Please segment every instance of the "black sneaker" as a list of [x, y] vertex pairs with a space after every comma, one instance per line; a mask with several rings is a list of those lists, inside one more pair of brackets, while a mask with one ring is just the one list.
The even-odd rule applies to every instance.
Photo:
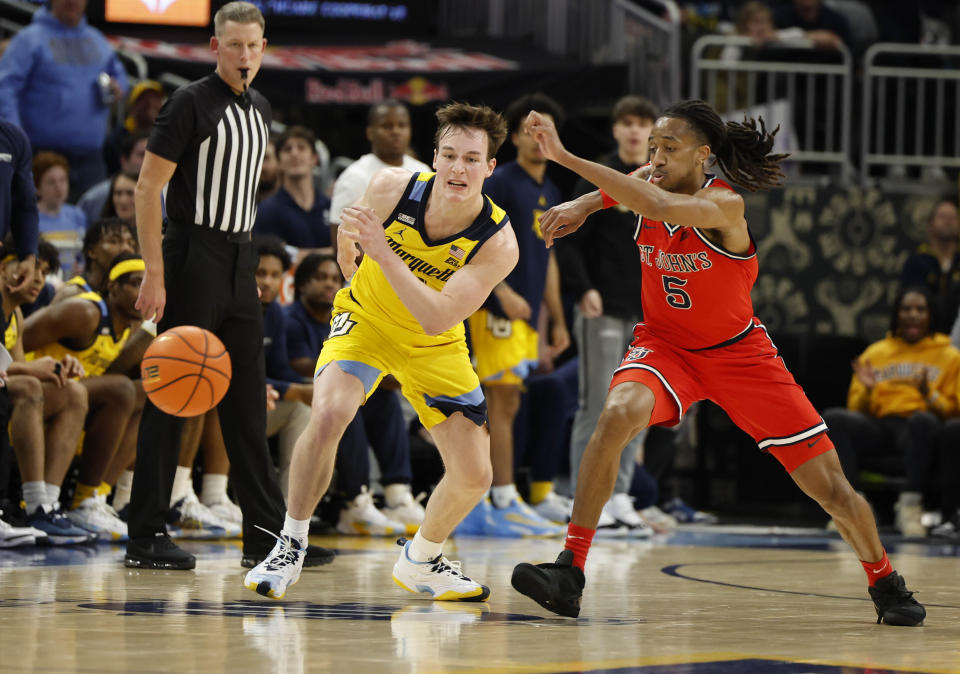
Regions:
[[[336, 551], [317, 546], [308, 544], [303, 564], [303, 568], [320, 566], [329, 564], [336, 558]], [[244, 555], [241, 560], [241, 566], [244, 568], [254, 568], [258, 564], [265, 559], [268, 553], [260, 555]]]
[[137, 538], [131, 538], [128, 543], [124, 563], [125, 567], [152, 569], [188, 570], [194, 569], [196, 565], [195, 557], [174, 544], [166, 532], [161, 532], [151, 537]]
[[906, 590], [904, 578], [895, 571], [876, 582], [874, 587], [869, 587], [869, 593], [875, 605], [877, 616], [877, 624], [884, 622], [889, 625], [908, 626], [915, 626], [922, 623], [926, 615], [925, 608], [913, 598], [913, 592]]
[[545, 608], [559, 615], [576, 618], [579, 614], [582, 593], [585, 583], [583, 571], [573, 565], [573, 551], [563, 550], [559, 555], [555, 563], [545, 563], [537, 565], [522, 563], [515, 566], [511, 580], [512, 586], [519, 592], [529, 597]]

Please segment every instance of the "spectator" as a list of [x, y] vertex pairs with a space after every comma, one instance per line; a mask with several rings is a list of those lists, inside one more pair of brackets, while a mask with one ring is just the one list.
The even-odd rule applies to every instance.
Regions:
[[77, 196], [108, 175], [102, 151], [106, 134], [110, 103], [127, 91], [127, 78], [119, 59], [101, 32], [87, 24], [85, 16], [86, 0], [50, 0], [49, 9], [41, 8], [34, 14], [31, 24], [16, 35], [0, 61], [0, 116], [23, 127], [35, 150], [53, 150], [67, 157], [74, 171], [72, 186]]
[[[634, 326], [642, 319], [641, 294], [641, 266], [634, 240], [637, 216], [628, 209], [619, 206], [594, 213], [595, 226], [582, 228], [556, 243], [564, 290], [577, 300], [574, 331], [580, 356], [579, 390], [581, 402], [574, 419], [570, 448], [571, 481], [574, 489], [581, 460], [602, 411], [608, 388], [610, 375], [620, 362], [633, 337]], [[657, 107], [645, 97], [625, 96], [616, 103], [612, 112], [612, 132], [618, 148], [601, 159], [601, 163], [623, 173], [630, 173], [648, 162], [648, 138], [658, 115]], [[623, 524], [636, 536], [649, 535], [649, 530], [634, 509], [629, 494], [635, 471], [645, 471], [635, 460], [641, 453], [646, 433], [644, 429], [623, 449], [613, 495], [605, 506], [598, 534], [612, 534]], [[575, 187], [574, 197], [591, 192], [596, 188], [582, 178]], [[667, 520], [651, 510], [645, 514], [655, 523]]]
[[[0, 118], [0, 236], [12, 233], [14, 241], [14, 253], [19, 260], [19, 277], [13, 290], [22, 292], [34, 279], [38, 234], [38, 214], [35, 188], [31, 168], [31, 150], [27, 137], [19, 127]], [[22, 545], [36, 540], [36, 533], [32, 528], [14, 527], [0, 518], [0, 540], [5, 545]], [[11, 408], [7, 387], [0, 387], [0, 432], [5, 432], [9, 421]], [[5, 491], [0, 485], [0, 495]], [[0, 456], [0, 461], [4, 461], [5, 457]], [[4, 443], [0, 443], [1, 452]]]
[[[531, 110], [536, 110], [561, 123], [563, 111], [555, 101], [541, 92], [519, 98], [509, 105], [504, 115], [509, 127], [510, 138], [517, 151], [516, 161], [500, 165], [484, 183], [484, 194], [507, 213], [516, 234], [520, 255], [519, 262], [503, 282], [497, 285], [481, 309], [468, 318], [472, 352], [487, 403], [493, 477], [491, 492], [492, 517], [482, 517], [488, 506], [481, 501], [460, 525], [458, 533], [501, 536], [550, 535], [557, 531], [556, 524], [527, 505], [517, 492], [514, 476], [514, 422], [520, 407], [524, 381], [538, 363], [538, 319], [542, 304], [546, 305], [550, 321], [549, 347], [557, 355], [570, 345], [560, 298], [560, 279], [554, 254], [544, 246], [539, 222], [541, 213], [560, 202], [560, 191], [546, 175], [547, 160], [532, 136], [522, 129], [522, 123]], [[531, 502], [534, 506], [551, 498], [552, 484], [537, 484], [531, 491]]]
[[309, 420], [313, 389], [312, 383], [303, 383], [301, 376], [291, 369], [287, 352], [286, 321], [282, 306], [277, 301], [283, 276], [291, 267], [291, 258], [282, 241], [275, 237], [260, 236], [254, 243], [259, 257], [256, 278], [263, 313], [264, 343], [267, 382], [280, 394], [275, 409], [267, 411], [267, 437], [278, 436], [278, 454], [279, 484], [286, 499], [289, 467], [294, 445]]
[[371, 150], [347, 167], [335, 181], [329, 220], [331, 224], [331, 238], [336, 247], [337, 233], [341, 214], [344, 208], [353, 204], [361, 197], [374, 174], [381, 169], [390, 166], [402, 167], [412, 172], [429, 171], [430, 167], [410, 156], [411, 128], [409, 111], [400, 101], [389, 99], [374, 105], [368, 111], [366, 134]]
[[927, 242], [921, 245], [904, 263], [900, 281], [901, 288], [920, 286], [926, 288], [937, 301], [939, 320], [933, 328], [936, 332], [950, 333], [960, 306], [960, 249], [958, 245], [960, 234], [960, 221], [956, 204], [946, 199], [934, 205], [927, 223]]
[[100, 218], [118, 218], [127, 222], [135, 229], [136, 225], [136, 218], [134, 198], [137, 181], [137, 175], [130, 172], [120, 172], [115, 174], [110, 183], [110, 197], [104, 205]]
[[138, 253], [138, 247], [134, 229], [129, 222], [116, 218], [96, 220], [88, 229], [84, 237], [82, 250], [84, 273], [71, 278], [58, 289], [52, 301], [57, 302], [79, 294], [93, 292], [104, 293], [108, 278], [108, 271], [113, 260], [121, 253]]
[[[23, 317], [19, 307], [24, 303], [34, 301], [43, 286], [45, 277], [59, 266], [57, 251], [50, 243], [40, 238], [38, 259], [34, 276], [26, 290], [11, 292], [7, 280], [17, 274], [16, 258], [0, 263], [0, 292], [2, 296], [5, 346], [14, 359], [8, 370], [7, 386], [13, 405], [10, 427], [10, 437], [16, 456], [22, 484], [23, 499], [30, 526], [43, 532], [50, 544], [57, 545], [84, 543], [96, 538], [88, 531], [78, 527], [65, 516], [60, 506], [60, 489], [74, 455], [87, 411], [87, 396], [85, 388], [72, 377], [83, 375], [83, 368], [73, 356], [66, 354], [59, 360], [49, 357], [36, 358], [27, 362], [22, 343]], [[14, 248], [9, 236], [3, 243], [0, 257], [7, 259], [7, 252]]]
[[142, 258], [128, 253], [120, 253], [111, 264], [104, 297], [94, 292], [86, 293], [35, 312], [24, 322], [23, 345], [26, 352], [35, 351], [37, 358], [48, 355], [58, 360], [70, 353], [83, 364], [85, 375], [81, 382], [87, 390], [89, 405], [77, 486], [72, 509], [68, 514], [72, 521], [108, 540], [119, 541], [127, 538], [127, 526], [106, 503], [107, 490], [101, 489], [102, 484], [112, 485], [133, 458], [139, 417], [142, 412], [144, 396], [141, 388], [123, 374], [107, 373], [107, 369], [121, 353], [131, 333], [139, 328], [142, 318], [135, 307], [144, 268]]
[[265, 151], [260, 177], [257, 188], [256, 201], [259, 204], [269, 197], [275, 194], [279, 188], [279, 166], [277, 158], [275, 141], [272, 138], [267, 144]]
[[327, 224], [327, 215], [330, 203], [326, 196], [316, 189], [313, 172], [318, 163], [316, 147], [316, 138], [313, 132], [301, 125], [288, 128], [279, 138], [276, 147], [281, 178], [279, 191], [259, 204], [255, 227], [255, 234], [277, 236], [287, 244], [299, 248], [314, 249], [331, 248], [330, 230]]
[[[756, 46], [762, 46], [785, 41], [806, 41], [810, 46], [814, 45], [812, 38], [807, 38], [805, 32], [798, 27], [790, 27], [778, 30], [774, 24], [772, 11], [766, 3], [760, 0], [750, 0], [742, 5], [736, 15], [735, 32], [737, 36], [750, 38]], [[736, 45], [728, 45], [723, 48], [720, 56], [722, 60], [734, 61], [742, 59], [744, 47]]]
[[166, 99], [166, 92], [161, 84], [153, 80], [145, 79], [133, 86], [127, 101], [127, 118], [108, 134], [104, 148], [104, 153], [108, 171], [112, 174], [124, 168], [122, 158], [124, 147], [130, 138], [136, 135], [149, 136], [161, 108]]
[[806, 38], [812, 41], [816, 47], [823, 49], [838, 49], [841, 43], [852, 50], [855, 45], [849, 24], [843, 15], [832, 9], [823, 5], [822, 0], [793, 0], [792, 4], [780, 6], [773, 12], [773, 20], [776, 27], [781, 29], [792, 28], [802, 29]]
[[[23, 290], [28, 283], [32, 283], [35, 262], [34, 253], [37, 244], [39, 215], [37, 206], [36, 187], [33, 181], [29, 141], [19, 127], [0, 119], [0, 155], [7, 157], [6, 161], [0, 160], [0, 237], [10, 233], [14, 235], [15, 253], [21, 260], [21, 272], [18, 290]], [[37, 301], [47, 303], [52, 295], [52, 288], [45, 287]], [[28, 305], [23, 305], [24, 316], [29, 314]]]
[[[943, 425], [940, 421], [958, 414], [958, 379], [960, 375], [960, 351], [951, 346], [947, 336], [933, 331], [937, 310], [932, 296], [923, 286], [903, 289], [895, 301], [889, 336], [871, 345], [853, 363], [854, 373], [849, 390], [847, 408], [830, 408], [822, 415], [831, 430], [831, 435], [848, 479], [857, 488], [860, 466], [889, 470], [891, 459], [898, 469], [905, 464], [906, 484], [896, 504], [896, 524], [906, 536], [922, 536], [927, 533], [921, 522], [923, 499], [934, 483], [934, 468], [937, 452], [956, 452], [960, 444], [960, 424]], [[945, 496], [955, 502], [956, 494], [952, 498], [945, 488]]]
[[58, 248], [62, 260], [69, 265], [68, 271], [72, 270], [80, 249], [80, 245], [88, 224], [86, 217], [78, 207], [66, 203], [69, 191], [69, 169], [67, 161], [63, 156], [53, 152], [41, 151], [36, 154], [33, 161], [33, 174], [36, 187], [39, 215], [39, 230]]
[[[137, 131], [127, 136], [124, 140], [119, 159], [119, 171], [130, 174], [138, 175], [142, 165], [149, 135], [145, 132]], [[81, 197], [77, 204], [87, 216], [88, 222], [92, 223], [99, 219], [110, 194], [112, 178], [107, 178], [88, 189]]]
[[[345, 497], [346, 505], [340, 514], [337, 528], [342, 534], [391, 535], [415, 528], [423, 521], [424, 509], [412, 496], [412, 473], [409, 438], [396, 391], [381, 382], [380, 388], [372, 394], [347, 428], [340, 442], [337, 457], [338, 484]], [[312, 377], [321, 347], [329, 332], [334, 297], [344, 283], [334, 257], [310, 254], [298, 265], [295, 277], [295, 300], [287, 309], [287, 335], [290, 366], [302, 376]], [[370, 480], [369, 444], [379, 463], [386, 507], [381, 510], [376, 507], [367, 490]]]

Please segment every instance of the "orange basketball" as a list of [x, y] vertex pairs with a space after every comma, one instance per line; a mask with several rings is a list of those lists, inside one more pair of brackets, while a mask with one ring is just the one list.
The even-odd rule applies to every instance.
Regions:
[[218, 337], [209, 331], [196, 326], [179, 326], [170, 329], [157, 336], [146, 350], [141, 365], [141, 373], [144, 389], [153, 404], [168, 414], [184, 417], [191, 417], [201, 415], [217, 405], [224, 396], [231, 382], [232, 370], [230, 357], [223, 344]]

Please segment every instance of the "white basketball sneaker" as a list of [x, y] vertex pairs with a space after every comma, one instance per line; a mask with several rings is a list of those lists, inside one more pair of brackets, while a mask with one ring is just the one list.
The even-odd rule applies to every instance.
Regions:
[[242, 528], [242, 512], [238, 505], [227, 499], [213, 503], [203, 503], [215, 516], [226, 522]]
[[98, 535], [98, 540], [109, 542], [123, 542], [128, 540], [127, 524], [121, 519], [113, 508], [106, 503], [106, 494], [97, 493], [81, 502], [78, 506], [67, 513], [68, 518], [75, 524]]
[[[397, 485], [397, 496], [392, 505], [388, 505], [380, 510], [388, 520], [403, 524], [408, 535], [414, 535], [425, 518], [425, 508], [420, 504], [427, 494], [423, 491], [414, 499], [409, 485]], [[390, 485], [387, 489], [391, 489], [395, 485]]]
[[393, 569], [393, 581], [407, 591], [417, 594], [425, 594], [438, 601], [458, 601], [477, 602], [486, 601], [490, 594], [489, 588], [463, 575], [460, 561], [448, 561], [442, 554], [431, 560], [423, 562], [414, 561], [409, 555], [411, 543], [401, 538], [397, 542], [404, 547]]
[[278, 536], [258, 526], [262, 530], [275, 537], [277, 542], [269, 555], [246, 574], [244, 582], [245, 587], [261, 595], [274, 599], [279, 599], [283, 598], [288, 587], [294, 584], [299, 580], [306, 552], [306, 546], [301, 544], [295, 539], [283, 533]]
[[653, 531], [634, 509], [631, 497], [626, 493], [614, 493], [602, 509], [613, 518], [620, 525], [627, 527], [629, 538], [642, 539], [649, 539], [652, 535]]
[[551, 490], [543, 500], [535, 504], [531, 504], [532, 509], [542, 517], [549, 521], [561, 524], [566, 524], [571, 519], [573, 503], [571, 499], [557, 494]]
[[406, 531], [405, 525], [392, 519], [376, 508], [371, 495], [364, 485], [360, 494], [346, 504], [340, 515], [337, 527], [338, 532], [349, 535], [385, 536], [403, 535]]

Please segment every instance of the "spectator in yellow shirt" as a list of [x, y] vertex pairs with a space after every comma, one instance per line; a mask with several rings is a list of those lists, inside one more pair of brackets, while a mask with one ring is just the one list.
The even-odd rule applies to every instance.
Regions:
[[905, 536], [925, 536], [927, 532], [921, 523], [924, 495], [935, 497], [935, 468], [939, 452], [944, 478], [942, 504], [949, 518], [956, 509], [955, 499], [960, 475], [956, 469], [945, 470], [960, 453], [960, 419], [944, 422], [958, 415], [958, 379], [960, 375], [960, 352], [950, 344], [949, 336], [931, 331], [937, 320], [937, 304], [927, 289], [919, 287], [902, 289], [894, 305], [890, 332], [887, 337], [870, 345], [852, 364], [854, 372], [849, 390], [847, 408], [826, 409], [824, 417], [848, 478], [856, 487], [861, 466], [887, 473], [905, 471], [906, 483], [896, 504], [896, 525]]

